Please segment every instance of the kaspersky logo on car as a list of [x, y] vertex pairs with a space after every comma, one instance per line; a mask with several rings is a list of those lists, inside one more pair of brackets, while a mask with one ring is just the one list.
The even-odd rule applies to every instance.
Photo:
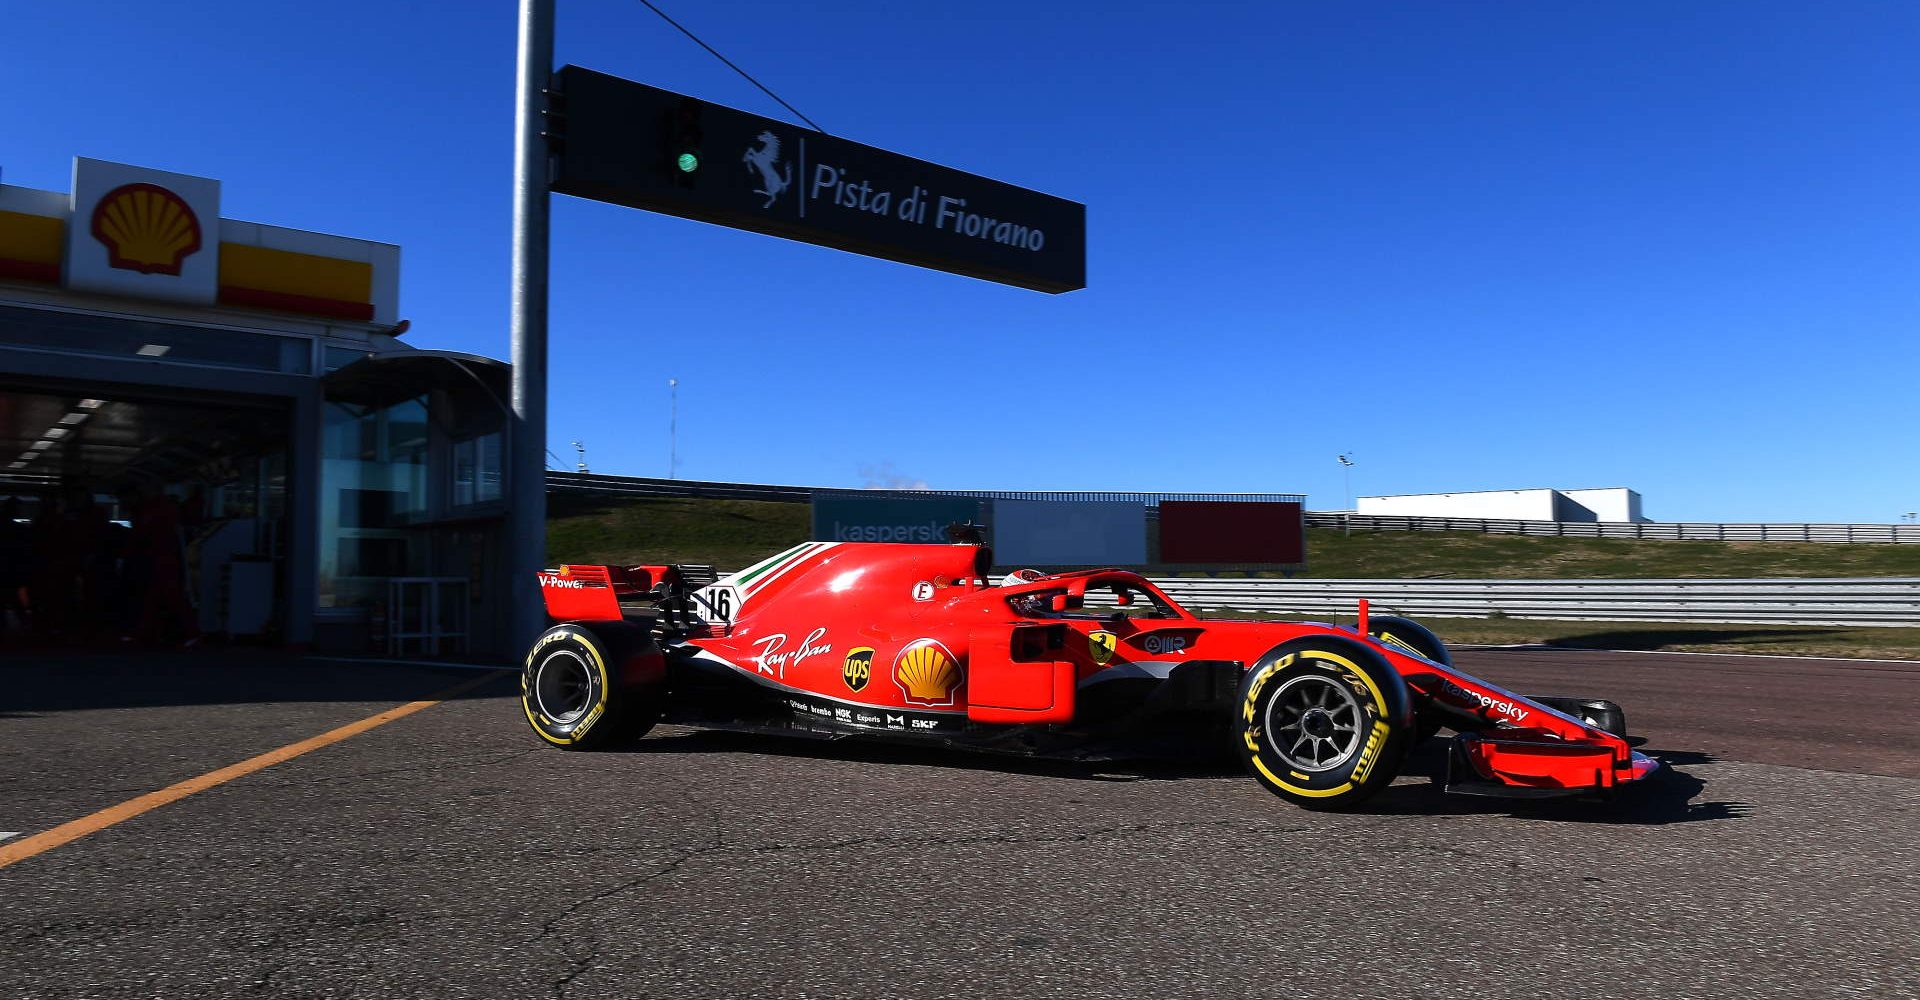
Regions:
[[1473, 692], [1449, 681], [1442, 679], [1443, 690], [1459, 699], [1475, 703], [1498, 714], [1506, 716], [1517, 722], [1525, 720], [1529, 714], [1527, 710], [1512, 702]]

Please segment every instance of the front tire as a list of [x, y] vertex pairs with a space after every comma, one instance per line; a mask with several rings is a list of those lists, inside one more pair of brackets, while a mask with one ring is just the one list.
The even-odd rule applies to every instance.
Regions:
[[[1418, 622], [1401, 616], [1380, 615], [1369, 618], [1368, 635], [1383, 644], [1446, 666], [1452, 667], [1450, 652], [1437, 634]], [[1448, 715], [1430, 707], [1416, 708], [1415, 744], [1424, 743], [1438, 733], [1439, 729], [1446, 725], [1458, 725]]]
[[594, 626], [564, 624], [548, 629], [532, 647], [522, 668], [522, 709], [535, 732], [544, 742], [566, 749], [599, 749], [640, 738], [658, 721], [665, 703], [664, 662], [658, 649], [644, 633], [622, 622]]
[[1310, 810], [1338, 810], [1356, 805], [1393, 781], [1410, 744], [1413, 722], [1410, 697], [1403, 680], [1379, 653], [1360, 643], [1331, 636], [1308, 636], [1281, 644], [1256, 661], [1241, 683], [1235, 720], [1235, 750], [1255, 780], [1272, 793]]

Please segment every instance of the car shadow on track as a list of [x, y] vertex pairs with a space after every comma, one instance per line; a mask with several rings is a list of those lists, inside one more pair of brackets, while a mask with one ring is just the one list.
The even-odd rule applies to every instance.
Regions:
[[[1700, 801], [1708, 783], [1679, 767], [1713, 763], [1712, 755], [1694, 751], [1648, 749], [1643, 751], [1667, 765], [1637, 785], [1627, 786], [1606, 796], [1582, 796], [1533, 800], [1442, 794], [1436, 786], [1398, 782], [1356, 809], [1357, 813], [1381, 815], [1452, 815], [1503, 814], [1532, 820], [1607, 825], [1660, 825], [1746, 818], [1752, 811], [1750, 804], [1730, 801]], [[1437, 783], [1446, 771], [1447, 740], [1435, 738], [1414, 749], [1401, 771], [1403, 777], [1427, 777]]]
[[806, 759], [988, 771], [1094, 781], [1244, 779], [1244, 775], [1229, 758], [1176, 759], [1153, 757], [1095, 760], [1029, 756], [932, 746], [921, 746], [856, 739], [822, 740], [796, 736], [695, 729], [657, 734], [612, 752], [677, 754], [738, 753]]
[[[1445, 794], [1435, 782], [1444, 773], [1447, 741], [1433, 738], [1411, 752], [1397, 782], [1351, 812], [1363, 815], [1504, 815], [1535, 820], [1618, 825], [1658, 825], [1744, 818], [1752, 809], [1740, 802], [1699, 801], [1707, 782], [1678, 769], [1678, 765], [1708, 764], [1715, 758], [1693, 751], [1648, 750], [1668, 765], [1642, 783], [1606, 798], [1588, 797], [1540, 800], [1521, 800]], [[1210, 780], [1248, 782], [1245, 771], [1227, 755], [1194, 759], [1065, 760], [847, 740], [824, 740], [708, 730], [663, 731], [616, 752], [676, 754], [742, 753], [803, 759], [948, 768], [1103, 782]]]

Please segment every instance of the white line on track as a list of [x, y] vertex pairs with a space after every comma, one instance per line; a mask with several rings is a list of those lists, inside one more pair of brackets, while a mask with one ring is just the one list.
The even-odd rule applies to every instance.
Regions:
[[19, 836], [19, 832], [0, 832], [0, 841]]

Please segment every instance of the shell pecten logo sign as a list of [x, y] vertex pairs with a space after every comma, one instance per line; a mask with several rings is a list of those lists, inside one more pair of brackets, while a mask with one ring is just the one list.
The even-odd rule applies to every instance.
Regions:
[[202, 225], [189, 204], [175, 192], [158, 185], [141, 182], [121, 185], [101, 197], [94, 207], [90, 227], [91, 235], [109, 250], [109, 267], [147, 274], [180, 275], [185, 259], [203, 248]]
[[961, 669], [951, 652], [941, 643], [932, 639], [920, 639], [903, 648], [894, 661], [893, 677], [908, 704], [935, 707], [953, 706], [956, 702], [956, 694], [963, 678]]

